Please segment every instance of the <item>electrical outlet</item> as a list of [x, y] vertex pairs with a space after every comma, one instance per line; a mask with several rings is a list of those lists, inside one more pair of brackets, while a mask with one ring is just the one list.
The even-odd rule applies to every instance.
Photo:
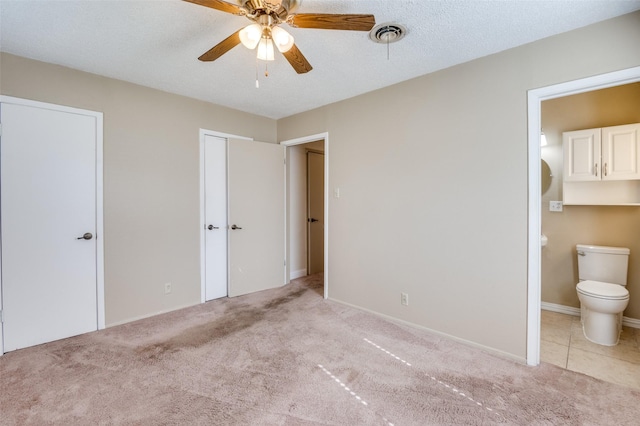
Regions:
[[407, 306], [409, 301], [408, 298], [409, 297], [407, 293], [401, 293], [401, 304]]
[[168, 294], [170, 294], [172, 291], [172, 284], [169, 282], [164, 284], [164, 289], [165, 295]]
[[561, 201], [550, 201], [549, 204], [549, 211], [554, 212], [562, 212], [563, 210], [563, 202]]

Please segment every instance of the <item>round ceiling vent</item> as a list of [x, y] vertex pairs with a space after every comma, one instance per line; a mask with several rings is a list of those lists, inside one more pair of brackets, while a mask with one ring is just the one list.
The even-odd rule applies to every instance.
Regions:
[[377, 43], [382, 43], [387, 44], [396, 42], [400, 40], [405, 36], [407, 31], [405, 27], [399, 24], [393, 23], [387, 23], [385, 24], [380, 24], [376, 26], [371, 30], [369, 34], [369, 38], [373, 41]]

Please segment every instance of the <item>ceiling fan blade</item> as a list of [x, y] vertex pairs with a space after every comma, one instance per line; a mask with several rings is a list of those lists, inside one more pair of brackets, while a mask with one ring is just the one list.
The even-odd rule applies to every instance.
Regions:
[[239, 35], [240, 30], [239, 30], [203, 54], [198, 58], [201, 61], [213, 61], [217, 59], [224, 54], [236, 46], [241, 43]]
[[241, 15], [245, 13], [245, 11], [237, 5], [220, 0], [184, 0], [184, 1], [196, 4], [214, 9], [236, 15]]
[[292, 14], [287, 21], [291, 27], [322, 29], [343, 30], [368, 31], [372, 29], [375, 24], [375, 19], [374, 15], [368, 14], [325, 14], [304, 13], [300, 14]]
[[306, 73], [312, 70], [313, 68], [295, 44], [288, 51], [283, 53], [283, 54], [287, 60], [298, 74]]

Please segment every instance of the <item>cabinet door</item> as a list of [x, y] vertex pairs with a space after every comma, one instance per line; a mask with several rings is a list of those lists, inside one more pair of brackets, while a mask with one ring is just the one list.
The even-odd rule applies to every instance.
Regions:
[[640, 124], [625, 125], [602, 128], [602, 180], [629, 180], [640, 179], [640, 140], [639, 136], [640, 130]]
[[601, 152], [601, 132], [599, 128], [596, 128], [563, 133], [564, 175], [564, 180], [569, 181], [591, 181], [600, 180], [601, 170], [600, 164]]

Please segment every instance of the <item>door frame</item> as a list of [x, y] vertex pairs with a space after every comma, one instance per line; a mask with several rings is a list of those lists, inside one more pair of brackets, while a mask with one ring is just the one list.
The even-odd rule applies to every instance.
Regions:
[[[74, 114], [89, 116], [94, 118], [96, 122], [96, 205], [96, 279], [97, 315], [96, 322], [98, 331], [105, 328], [105, 309], [104, 286], [104, 224], [103, 217], [104, 213], [103, 208], [103, 113], [94, 111], [70, 107], [25, 99], [4, 95], [0, 95], [0, 104], [9, 104], [32, 107]], [[3, 326], [0, 326], [0, 356], [4, 355], [4, 345]], [[0, 257], [0, 309], [3, 305], [2, 294], [2, 263]]]
[[[328, 300], [329, 294], [329, 258], [328, 254], [329, 218], [329, 132], [321, 133], [282, 141], [279, 143], [287, 148], [293, 146], [313, 142], [320, 141], [324, 142], [324, 210], [324, 273], [323, 277], [324, 283], [324, 298]], [[290, 230], [285, 226], [287, 235], [285, 240], [286, 252], [286, 259], [289, 260], [289, 236]], [[285, 181], [286, 186], [287, 204], [284, 214], [288, 214], [289, 181]], [[290, 283], [290, 262], [287, 260], [286, 273], [286, 282]], [[290, 166], [287, 160], [287, 168]]]
[[[205, 139], [206, 136], [212, 136], [222, 138], [226, 140], [227, 146], [230, 138], [253, 141], [253, 138], [199, 128], [199, 156], [200, 168], [199, 173], [200, 195], [200, 218], [199, 223], [200, 249], [200, 271], [201, 293], [201, 303], [206, 303], [206, 261], [205, 240], [206, 236], [204, 227], [205, 221], [205, 159], [204, 155]], [[228, 214], [228, 192], [227, 190], [227, 216]], [[227, 254], [229, 247], [229, 241], [227, 238]], [[228, 291], [228, 279], [229, 275], [227, 273], [227, 293]], [[227, 270], [228, 268], [228, 259], [227, 257]], [[228, 157], [227, 159], [227, 169], [228, 167]]]
[[531, 90], [528, 91], [528, 226], [528, 280], [527, 347], [527, 365], [538, 366], [540, 362], [540, 326], [541, 292], [541, 188], [540, 183], [541, 173], [540, 169], [541, 153], [540, 148], [541, 126], [541, 101], [622, 85], [640, 81], [640, 66], [627, 69], [585, 78]]

